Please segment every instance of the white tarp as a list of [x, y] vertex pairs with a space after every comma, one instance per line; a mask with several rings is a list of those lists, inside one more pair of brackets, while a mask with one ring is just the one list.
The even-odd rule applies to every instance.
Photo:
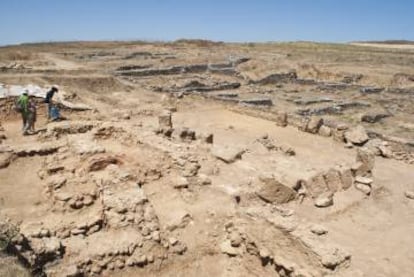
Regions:
[[19, 96], [21, 95], [23, 91], [28, 90], [30, 94], [36, 97], [43, 98], [45, 98], [48, 89], [44, 89], [38, 86], [31, 84], [25, 86], [13, 85], [6, 85], [0, 84], [0, 98], [14, 97]]
[[0, 83], [0, 98], [5, 98], [1, 96], [8, 94], [7, 93], [7, 90], [5, 86], [4, 85]]
[[[31, 84], [25, 86], [15, 85], [5, 85], [0, 83], [0, 99], [11, 97], [17, 97], [21, 95], [25, 90], [28, 90], [30, 95], [41, 98], [45, 98], [47, 93], [50, 88], [43, 88], [39, 86]], [[77, 104], [64, 100], [64, 92], [59, 91], [59, 93], [55, 94], [57, 102], [70, 109], [77, 110], [90, 110], [91, 108], [84, 104]]]

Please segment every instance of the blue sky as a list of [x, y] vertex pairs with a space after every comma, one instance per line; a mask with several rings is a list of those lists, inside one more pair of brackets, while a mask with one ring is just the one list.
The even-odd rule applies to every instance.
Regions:
[[136, 39], [159, 40], [174, 40], [180, 38], [200, 38], [225, 41], [291, 41], [304, 40], [334, 42], [344, 42], [357, 40], [414, 39], [414, 1], [409, 0], [202, 0], [36, 0], [0, 0], [0, 45], [28, 42], [74, 40], [123, 40]]

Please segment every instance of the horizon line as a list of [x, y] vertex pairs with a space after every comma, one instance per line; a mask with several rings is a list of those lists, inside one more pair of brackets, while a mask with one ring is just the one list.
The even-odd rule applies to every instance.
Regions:
[[280, 40], [258, 41], [230, 41], [216, 40], [204, 38], [181, 38], [172, 40], [154, 39], [96, 39], [87, 40], [81, 39], [59, 40], [45, 40], [33, 41], [21, 42], [6, 44], [1, 44], [0, 42], [0, 47], [24, 46], [27, 45], [56, 44], [83, 43], [96, 43], [103, 42], [122, 43], [141, 43], [156, 44], [169, 43], [190, 42], [194, 42], [201, 41], [213, 43], [232, 44], [249, 44], [253, 43], [256, 44], [279, 43], [307, 43], [330, 44], [341, 44], [364, 43], [373, 43], [396, 44], [414, 44], [414, 40], [402, 39], [371, 40], [340, 41], [302, 40]]

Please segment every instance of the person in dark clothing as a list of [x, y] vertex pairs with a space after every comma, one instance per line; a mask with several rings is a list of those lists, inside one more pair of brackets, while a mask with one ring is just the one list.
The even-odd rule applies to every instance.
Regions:
[[44, 102], [47, 104], [48, 114], [48, 118], [51, 119], [51, 113], [53, 105], [53, 101], [52, 101], [54, 94], [58, 92], [59, 90], [58, 86], [54, 85], [55, 86], [52, 86], [50, 90], [47, 92], [46, 97]]

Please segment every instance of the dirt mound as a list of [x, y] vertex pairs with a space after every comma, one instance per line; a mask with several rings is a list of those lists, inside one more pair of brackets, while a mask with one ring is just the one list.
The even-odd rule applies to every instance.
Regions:
[[79, 93], [80, 92], [91, 92], [99, 94], [103, 94], [110, 93], [117, 91], [123, 91], [128, 90], [128, 86], [125, 85], [113, 77], [109, 76], [79, 76], [81, 77], [73, 76], [48, 76], [43, 78], [45, 80], [49, 83], [54, 84], [59, 84], [65, 88], [69, 92]]

